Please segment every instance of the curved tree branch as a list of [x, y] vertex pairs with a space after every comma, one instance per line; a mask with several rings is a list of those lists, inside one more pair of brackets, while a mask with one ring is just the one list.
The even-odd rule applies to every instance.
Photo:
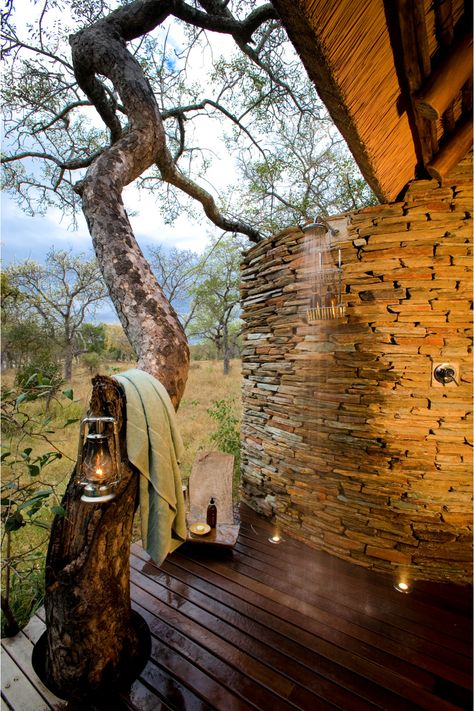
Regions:
[[89, 167], [93, 162], [93, 161], [101, 155], [102, 151], [99, 151], [84, 158], [76, 158], [64, 161], [49, 153], [45, 153], [32, 151], [27, 151], [25, 152], [16, 154], [12, 156], [2, 156], [0, 159], [0, 164], [6, 164], [27, 158], [38, 158], [50, 161], [54, 163], [62, 170], [74, 170]]

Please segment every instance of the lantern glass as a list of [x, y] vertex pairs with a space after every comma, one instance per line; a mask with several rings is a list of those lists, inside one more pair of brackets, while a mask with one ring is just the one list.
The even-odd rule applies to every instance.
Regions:
[[[85, 487], [81, 499], [86, 502], [98, 503], [110, 500], [115, 497], [114, 489], [120, 479], [118, 459], [118, 437], [116, 424], [114, 419], [105, 417], [93, 417], [84, 419], [81, 425], [81, 433], [79, 447], [77, 471], [79, 485]], [[113, 441], [113, 453], [110, 446]]]

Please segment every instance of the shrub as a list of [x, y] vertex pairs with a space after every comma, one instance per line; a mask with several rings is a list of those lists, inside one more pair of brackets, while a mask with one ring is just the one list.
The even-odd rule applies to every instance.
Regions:
[[[2, 553], [2, 633], [7, 636], [15, 634], [41, 602], [43, 594], [44, 547], [46, 540], [39, 540], [33, 533], [33, 529], [48, 532], [52, 515], [64, 515], [54, 484], [47, 483], [42, 475], [46, 466], [63, 457], [63, 453], [51, 441], [52, 416], [34, 407], [34, 402], [57, 386], [39, 372], [30, 374], [22, 391], [17, 388], [3, 389], [1, 409], [3, 438], [2, 447], [1, 523]], [[30, 532], [22, 537], [23, 544], [16, 546], [18, 533], [25, 527], [32, 527]], [[59, 424], [62, 429], [78, 419], [69, 417]], [[69, 401], [73, 399], [72, 390], [66, 390], [63, 394]], [[54, 447], [49, 451], [44, 451], [45, 445]]]
[[207, 411], [209, 415], [217, 424], [217, 428], [210, 436], [211, 441], [215, 443], [220, 451], [233, 455], [235, 459], [234, 474], [237, 474], [240, 470], [240, 422], [235, 413], [235, 401], [232, 399], [222, 399], [215, 402]]
[[92, 351], [83, 354], [81, 358], [82, 364], [88, 369], [91, 374], [93, 374], [97, 372], [102, 362], [102, 358], [99, 353]]

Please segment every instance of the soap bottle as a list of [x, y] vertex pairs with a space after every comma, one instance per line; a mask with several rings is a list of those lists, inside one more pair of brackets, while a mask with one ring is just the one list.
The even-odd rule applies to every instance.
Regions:
[[211, 497], [209, 504], [207, 508], [207, 516], [206, 520], [208, 525], [212, 528], [216, 528], [217, 516], [217, 509], [214, 498], [215, 497]]

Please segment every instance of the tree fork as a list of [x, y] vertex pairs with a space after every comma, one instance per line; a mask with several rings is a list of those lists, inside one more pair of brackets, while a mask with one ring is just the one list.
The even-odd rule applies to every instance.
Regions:
[[95, 376], [89, 411], [92, 416], [111, 416], [117, 419], [120, 436], [121, 479], [114, 499], [104, 504], [90, 504], [81, 501], [82, 489], [76, 483], [74, 470], [61, 503], [67, 513], [62, 517], [56, 516], [52, 528], [46, 563], [46, 586], [45, 605], [47, 630], [35, 648], [36, 659], [43, 668], [37, 669], [48, 687], [62, 698], [71, 699], [91, 698], [131, 680], [140, 671], [141, 654], [145, 653], [145, 661], [149, 651], [140, 649], [140, 636], [137, 631], [137, 617], [132, 611], [130, 598], [129, 551], [138, 487], [138, 474], [128, 463], [125, 448], [125, 399], [118, 383], [108, 376]]

